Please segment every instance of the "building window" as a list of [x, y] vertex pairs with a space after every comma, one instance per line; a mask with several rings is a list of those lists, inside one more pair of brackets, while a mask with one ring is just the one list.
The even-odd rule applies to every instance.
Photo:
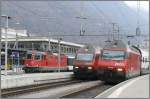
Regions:
[[69, 48], [67, 48], [67, 53], [69, 53]]
[[66, 53], [66, 47], [64, 47], [64, 53]]
[[63, 47], [61, 47], [61, 52], [63, 52]]
[[69, 53], [71, 53], [71, 48], [69, 48]]

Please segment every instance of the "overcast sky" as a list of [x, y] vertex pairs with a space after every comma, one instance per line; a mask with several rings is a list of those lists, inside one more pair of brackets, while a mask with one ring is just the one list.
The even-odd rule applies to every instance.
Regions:
[[[149, 12], [149, 1], [140, 1], [140, 10], [143, 10]], [[124, 1], [126, 4], [132, 8], [136, 8], [137, 10], [137, 1]]]

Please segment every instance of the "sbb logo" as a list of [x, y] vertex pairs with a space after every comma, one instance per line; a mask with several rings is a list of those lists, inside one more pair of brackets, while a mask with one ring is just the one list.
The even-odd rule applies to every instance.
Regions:
[[124, 63], [115, 63], [115, 66], [124, 66]]

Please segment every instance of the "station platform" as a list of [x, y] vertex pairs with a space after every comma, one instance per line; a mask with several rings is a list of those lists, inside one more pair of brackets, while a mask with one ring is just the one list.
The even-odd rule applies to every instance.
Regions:
[[150, 74], [141, 76], [131, 79], [128, 80], [116, 85], [116, 86], [113, 87], [105, 91], [99, 95], [94, 98], [149, 98], [150, 94], [149, 96], [149, 75]]
[[73, 72], [54, 72], [50, 73], [34, 73], [26, 74], [24, 73], [16, 75], [10, 75], [4, 76], [6, 75], [1, 75], [1, 89], [3, 89], [17, 87], [29, 85], [39, 84], [42, 83], [51, 82], [61, 79], [59, 80], [64, 79], [69, 79], [73, 76]]
[[[24, 74], [24, 70], [20, 69], [16, 70], [7, 70], [7, 75], [13, 75], [20, 74]], [[5, 70], [1, 70], [1, 75], [5, 75]]]

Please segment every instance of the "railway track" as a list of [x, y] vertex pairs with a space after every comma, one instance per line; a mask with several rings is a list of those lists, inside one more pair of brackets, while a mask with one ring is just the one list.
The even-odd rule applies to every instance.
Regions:
[[88, 88], [74, 93], [61, 97], [62, 98], [93, 98], [97, 96], [97, 95], [110, 88], [114, 86], [115, 85], [111, 84], [113, 85], [107, 84], [103, 82], [104, 83], [99, 84], [99, 85]]
[[[14, 88], [4, 89], [2, 89], [1, 94], [2, 98], [17, 97], [34, 97], [32, 98], [39, 97], [47, 97], [48, 95], [48, 99], [49, 97], [70, 98], [93, 98], [95, 97], [102, 92], [111, 87], [115, 85], [104, 84], [106, 83], [99, 81], [91, 81], [73, 80], [64, 80], [66, 81], [53, 82], [41, 84], [35, 85], [26, 86]], [[45, 94], [46, 91], [47, 95]]]
[[66, 85], [76, 83], [83, 82], [79, 80], [63, 80], [65, 81], [53, 82], [41, 84], [32, 85], [19, 87], [14, 88], [2, 89], [1, 92], [1, 97], [3, 98], [7, 98], [7, 97], [20, 95], [33, 92], [37, 92], [43, 90], [49, 89], [55, 87]]

